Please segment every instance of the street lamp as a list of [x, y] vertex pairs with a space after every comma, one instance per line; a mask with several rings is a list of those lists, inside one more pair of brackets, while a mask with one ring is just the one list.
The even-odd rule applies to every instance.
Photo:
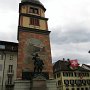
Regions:
[[87, 52], [90, 53], [90, 50]]

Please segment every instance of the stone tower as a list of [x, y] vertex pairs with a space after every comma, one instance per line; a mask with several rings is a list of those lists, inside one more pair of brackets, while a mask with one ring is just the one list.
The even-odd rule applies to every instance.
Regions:
[[42, 71], [43, 73], [47, 73], [49, 79], [53, 77], [52, 62], [51, 56], [50, 39], [49, 37], [50, 31], [48, 31], [48, 23], [47, 25], [48, 18], [45, 18], [45, 12], [46, 10], [42, 3], [38, 0], [22, 0], [20, 4], [19, 5], [19, 17], [18, 34], [18, 39], [19, 43], [18, 52], [17, 69], [17, 79], [29, 79], [30, 74], [28, 73], [33, 72], [34, 72], [34, 60], [32, 59], [34, 54], [39, 53], [37, 54], [41, 57], [39, 58], [42, 59], [44, 63], [43, 69]]

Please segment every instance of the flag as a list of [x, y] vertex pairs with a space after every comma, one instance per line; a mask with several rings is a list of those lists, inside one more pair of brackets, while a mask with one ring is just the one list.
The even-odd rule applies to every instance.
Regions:
[[78, 61], [79, 60], [70, 60], [70, 67], [75, 68], [77, 68], [79, 66]]

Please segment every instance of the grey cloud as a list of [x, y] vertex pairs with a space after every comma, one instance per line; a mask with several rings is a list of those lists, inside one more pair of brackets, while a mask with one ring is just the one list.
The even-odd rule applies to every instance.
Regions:
[[[60, 44], [64, 44], [75, 43], [88, 42], [90, 42], [90, 32], [87, 32], [87, 29], [83, 28], [85, 29], [81, 28], [75, 28], [73, 27], [70, 31], [68, 28], [66, 32], [58, 32], [61, 30], [58, 29], [54, 32], [52, 32], [51, 37], [52, 44], [53, 43]], [[56, 33], [56, 31], [57, 31], [57, 32]]]
[[[6, 32], [0, 32], [0, 40], [4, 41], [17, 42], [17, 30], [15, 31], [9, 31], [9, 34], [6, 30]], [[13, 30], [13, 29], [12, 28], [12, 30]]]
[[11, 10], [9, 9], [13, 10], [17, 10], [19, 8], [18, 4], [19, 5], [18, 3], [22, 0], [0, 0], [0, 9], [7, 10]]
[[68, 54], [63, 54], [62, 56], [56, 57], [53, 58], [53, 62], [55, 62], [59, 60], [62, 60], [64, 57], [66, 61], [68, 59], [72, 60], [77, 59], [79, 64], [90, 64], [90, 56], [89, 55], [85, 55], [87, 56], [80, 54], [82, 55], [78, 54], [70, 54], [66, 55]]

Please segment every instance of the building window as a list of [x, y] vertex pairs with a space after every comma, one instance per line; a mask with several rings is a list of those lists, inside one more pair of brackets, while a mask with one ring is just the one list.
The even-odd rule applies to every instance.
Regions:
[[30, 7], [30, 13], [39, 14], [39, 10], [36, 8]]
[[89, 77], [89, 73], [86, 73], [86, 76]]
[[69, 84], [69, 80], [64, 80], [64, 83], [67, 87]]
[[35, 8], [34, 11], [35, 14], [38, 14], [38, 12], [39, 14], [38, 9]]
[[70, 80], [70, 84], [73, 85], [74, 85], [74, 80]]
[[12, 77], [8, 77], [8, 84], [12, 84]]
[[89, 90], [86, 86], [85, 90]]
[[57, 73], [57, 78], [61, 77], [60, 76], [60, 73]]
[[33, 25], [34, 25], [34, 18], [30, 18], [30, 24]]
[[9, 65], [9, 72], [13, 72], [13, 65]]
[[82, 80], [82, 84], [86, 85], [86, 80]]
[[66, 90], [69, 90], [69, 88], [66, 88]]
[[75, 77], [78, 75], [76, 74], [78, 73], [74, 72]]
[[5, 49], [5, 45], [0, 45], [0, 49]]
[[54, 76], [55, 80], [56, 78], [56, 73]]
[[65, 72], [63, 72], [63, 76], [65, 76]]
[[30, 18], [30, 25], [40, 26], [39, 25], [39, 19], [35, 18]]
[[90, 85], [90, 80], [87, 80], [87, 84]]
[[69, 72], [69, 76], [73, 77], [71, 76], [73, 76], [73, 72]]
[[10, 60], [13, 60], [13, 55], [10, 55]]
[[58, 81], [58, 86], [61, 85], [61, 80]]
[[77, 90], [80, 90], [80, 88], [77, 88]]
[[79, 86], [82, 84], [81, 80], [75, 80], [76, 85]]
[[0, 60], [3, 60], [3, 55], [4, 54], [0, 53]]
[[69, 73], [67, 72], [63, 72], [63, 76], [68, 76]]
[[0, 71], [2, 71], [2, 64], [0, 64]]
[[75, 90], [75, 88], [72, 88], [72, 90]]
[[34, 21], [36, 26], [39, 26], [39, 19], [36, 19], [35, 17]]
[[84, 88], [81, 88], [81, 90], [84, 90]]

